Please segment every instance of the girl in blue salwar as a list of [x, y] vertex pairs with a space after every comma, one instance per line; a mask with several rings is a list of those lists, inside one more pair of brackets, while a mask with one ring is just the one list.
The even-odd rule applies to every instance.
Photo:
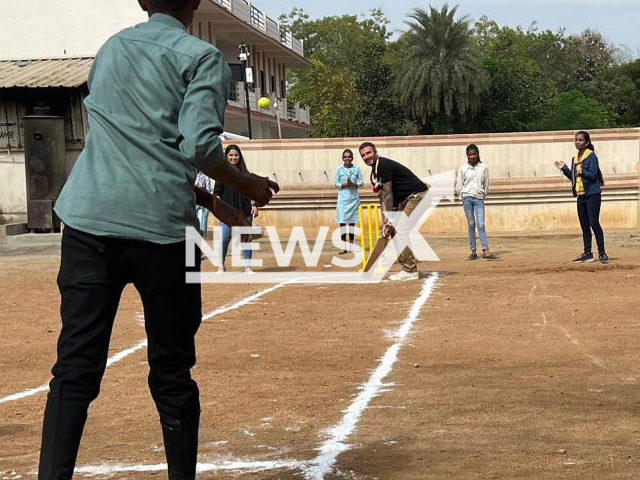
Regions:
[[594, 261], [592, 250], [592, 229], [597, 243], [600, 263], [606, 264], [610, 262], [605, 250], [604, 234], [599, 220], [601, 204], [601, 186], [605, 184], [599, 165], [599, 160], [596, 154], [588, 132], [580, 131], [575, 134], [575, 146], [578, 151], [572, 160], [571, 169], [563, 161], [556, 161], [555, 164], [572, 183], [573, 196], [577, 198], [577, 210], [580, 224], [583, 234], [584, 253], [572, 261], [576, 263], [588, 263]]
[[344, 242], [344, 247], [340, 254], [344, 254], [348, 253], [349, 249], [347, 245], [347, 230], [348, 232], [348, 242], [353, 244], [355, 236], [355, 224], [359, 222], [359, 208], [360, 204], [358, 188], [363, 186], [363, 179], [361, 171], [359, 167], [353, 165], [354, 156], [352, 150], [346, 149], [342, 155], [343, 165], [337, 168], [335, 174], [335, 186], [339, 190], [336, 211], [336, 223], [340, 223], [342, 241]]

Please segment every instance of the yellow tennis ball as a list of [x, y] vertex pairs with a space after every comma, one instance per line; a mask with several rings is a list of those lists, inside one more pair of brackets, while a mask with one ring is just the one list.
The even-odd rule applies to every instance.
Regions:
[[258, 100], [258, 106], [262, 109], [267, 109], [270, 107], [271, 103], [269, 99], [270, 98], [262, 97]]

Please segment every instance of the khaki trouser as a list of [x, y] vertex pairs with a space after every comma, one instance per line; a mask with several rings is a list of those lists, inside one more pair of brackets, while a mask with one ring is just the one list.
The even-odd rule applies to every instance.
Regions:
[[[407, 246], [397, 259], [402, 266], [403, 270], [409, 273], [413, 273], [418, 272], [417, 261], [411, 250]], [[422, 193], [415, 194], [411, 196], [401, 204], [399, 206], [399, 211], [403, 211], [408, 216], [410, 216], [420, 202], [425, 197], [426, 192], [420, 192]]]

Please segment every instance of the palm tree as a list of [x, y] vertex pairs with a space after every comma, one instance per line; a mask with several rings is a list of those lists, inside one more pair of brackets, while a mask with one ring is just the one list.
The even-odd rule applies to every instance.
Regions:
[[410, 16], [414, 21], [405, 22], [410, 28], [403, 36], [408, 47], [406, 56], [396, 82], [401, 103], [422, 133], [432, 133], [436, 130], [444, 130], [464, 123], [479, 109], [481, 97], [487, 88], [486, 77], [474, 53], [475, 44], [470, 30], [468, 16], [455, 20], [458, 7], [451, 8], [446, 4], [439, 10], [431, 6], [429, 10], [415, 8]]

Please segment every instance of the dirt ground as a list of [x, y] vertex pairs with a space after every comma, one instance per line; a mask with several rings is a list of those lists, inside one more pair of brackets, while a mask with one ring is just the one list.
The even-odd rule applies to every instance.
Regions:
[[[198, 478], [304, 479], [305, 463], [315, 459], [331, 428], [339, 422], [395, 340], [389, 335], [403, 323], [431, 272], [440, 272], [435, 290], [424, 305], [381, 390], [358, 419], [328, 479], [396, 480], [431, 479], [532, 479], [619, 480], [640, 478], [640, 241], [628, 232], [608, 236], [611, 264], [572, 265], [570, 259], [581, 251], [579, 236], [503, 237], [492, 240], [493, 251], [502, 255], [502, 262], [465, 261], [466, 242], [459, 238], [428, 239], [442, 262], [421, 263], [422, 281], [368, 285], [286, 285], [264, 293], [272, 285], [214, 284], [203, 286], [204, 314], [259, 293], [257, 300], [204, 321], [197, 338], [199, 360], [194, 372], [201, 389], [202, 413], [199, 462], [212, 466], [241, 461], [258, 467], [258, 462], [292, 462], [291, 466], [260, 471], [247, 467], [202, 472]], [[0, 249], [0, 314], [4, 335], [0, 336], [0, 399], [47, 383], [58, 333], [57, 246], [15, 247]], [[107, 369], [100, 398], [92, 405], [77, 467], [103, 466], [96, 476], [138, 480], [167, 477], [163, 471], [137, 472], [126, 468], [161, 464], [165, 461], [157, 416], [146, 385], [146, 350], [141, 348]], [[0, 402], [0, 480], [31, 478], [35, 475], [45, 392], [17, 400]], [[110, 356], [135, 346], [144, 338], [142, 310], [136, 291], [128, 287], [117, 316]], [[328, 263], [334, 252], [326, 249], [320, 264]], [[257, 255], [272, 265], [271, 254], [265, 250]]]

